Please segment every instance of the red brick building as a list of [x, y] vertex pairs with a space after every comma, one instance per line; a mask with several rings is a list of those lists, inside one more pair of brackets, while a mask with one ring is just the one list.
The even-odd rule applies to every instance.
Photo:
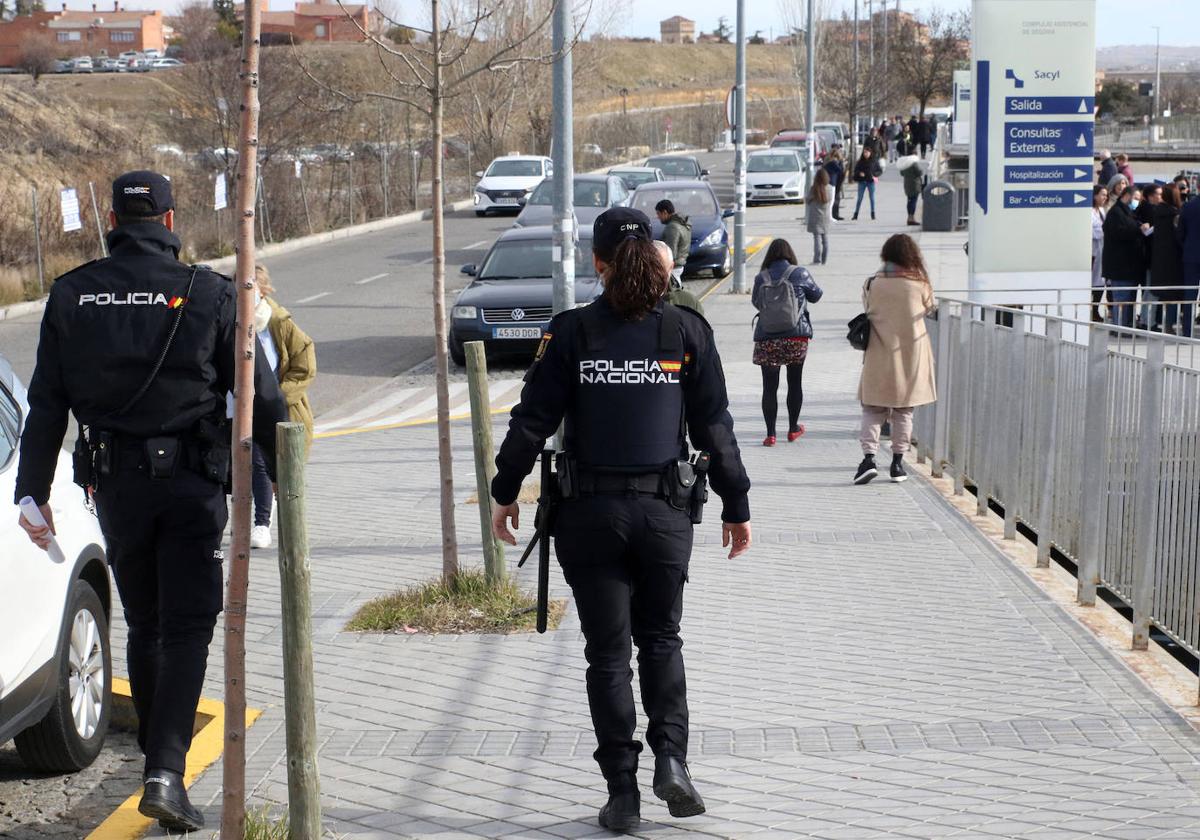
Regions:
[[293, 11], [273, 11], [265, 10], [262, 14], [262, 33], [280, 36], [290, 36], [295, 42], [351, 42], [364, 40], [363, 31], [372, 32], [369, 8], [365, 5], [348, 5], [340, 6], [333, 0], [318, 0], [310, 3], [297, 3]]
[[162, 51], [166, 48], [162, 11], [122, 10], [117, 0], [110, 9], [98, 9], [94, 3], [90, 12], [63, 9], [57, 12], [36, 12], [0, 24], [0, 66], [11, 67], [19, 62], [23, 45], [29, 38], [41, 36], [53, 41], [63, 58], [78, 55], [106, 55], [114, 57], [123, 52], [156, 49]]

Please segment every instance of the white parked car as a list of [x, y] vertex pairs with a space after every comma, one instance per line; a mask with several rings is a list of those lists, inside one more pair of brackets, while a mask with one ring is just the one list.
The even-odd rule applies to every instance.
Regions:
[[88, 56], [82, 56], [73, 59], [71, 64], [73, 73], [92, 73], [94, 69], [93, 60]]
[[804, 161], [794, 148], [779, 148], [751, 152], [747, 158], [746, 174], [747, 190], [746, 197], [748, 205], [758, 202], [799, 202], [803, 200], [805, 173]]
[[475, 188], [473, 197], [476, 216], [484, 216], [490, 211], [502, 211], [519, 212], [528, 196], [543, 179], [553, 174], [553, 166], [549, 157], [513, 155], [495, 158], [486, 171], [475, 172], [480, 179]]
[[151, 60], [163, 58], [162, 52], [156, 48], [148, 48], [142, 51], [142, 55], [146, 58]]
[[184, 62], [178, 59], [172, 58], [156, 58], [150, 60], [149, 67], [153, 70], [174, 68], [184, 66]]
[[[102, 748], [111, 715], [111, 672], [109, 626], [112, 605], [104, 542], [96, 519], [87, 511], [81, 490], [72, 483], [70, 456], [60, 452], [50, 505], [64, 562], [55, 562], [48, 553], [33, 544], [18, 524], [18, 508], [0, 502], [0, 650], [0, 743], [13, 739], [24, 762], [33, 769], [56, 772], [76, 771], [90, 765]], [[0, 501], [14, 498], [20, 435], [28, 408], [24, 389], [7, 361], [0, 355]]]

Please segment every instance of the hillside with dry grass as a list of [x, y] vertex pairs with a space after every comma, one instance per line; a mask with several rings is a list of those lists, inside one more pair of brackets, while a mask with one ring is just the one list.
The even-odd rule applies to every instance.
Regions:
[[[0, 218], [0, 303], [38, 293], [32, 193], [37, 190], [37, 210], [47, 279], [101, 252], [88, 188], [94, 184], [101, 216], [105, 211], [108, 185], [116, 175], [134, 168], [157, 168], [172, 177], [187, 257], [208, 257], [228, 250], [234, 220], [212, 213], [212, 192], [219, 167], [196, 157], [201, 150], [235, 145], [238, 89], [236, 57], [155, 73], [45, 76], [36, 84], [24, 76], [0, 76], [0, 199], [10, 211]], [[261, 139], [267, 218], [259, 236], [276, 240], [402, 211], [428, 202], [428, 126], [421, 111], [367, 96], [389, 88], [372, 49], [361, 44], [268, 49], [263, 57]], [[596, 142], [604, 147], [661, 143], [665, 115], [673, 118], [672, 139], [706, 146], [723, 126], [722, 105], [735, 70], [733, 45], [675, 45], [603, 41], [579, 44], [575, 57], [577, 144]], [[467, 193], [472, 171], [492, 155], [510, 151], [549, 152], [549, 67], [535, 64], [467, 87], [447, 103], [447, 130], [472, 148], [474, 157], [448, 161], [448, 193]], [[747, 52], [752, 108], [766, 107], [762, 128], [792, 120], [797, 107], [791, 48], [758, 45]], [[322, 144], [359, 151], [353, 160], [311, 162], [303, 167], [303, 190], [298, 192], [292, 161], [296, 151]], [[59, 189], [76, 188], [82, 206], [84, 230], [64, 234], [58, 203]], [[154, 151], [162, 143], [179, 146], [187, 155]], [[383, 144], [394, 150], [389, 160], [371, 152]], [[411, 152], [417, 152], [422, 163], [413, 181]]]

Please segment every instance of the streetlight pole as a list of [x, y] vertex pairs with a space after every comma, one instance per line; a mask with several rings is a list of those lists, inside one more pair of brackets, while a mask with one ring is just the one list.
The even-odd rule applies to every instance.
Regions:
[[868, 60], [870, 77], [869, 82], [869, 120], [871, 126], [875, 125], [875, 62], [875, 26], [873, 6], [874, 0], [867, 0], [868, 22], [868, 35], [869, 39]]
[[[807, 0], [806, 19], [806, 129], [810, 136], [814, 135], [816, 116], [815, 89], [815, 61], [814, 48], [815, 44], [814, 27], [814, 0]], [[805, 171], [806, 195], [811, 187], [814, 176], [815, 154], [810, 157], [810, 164]], [[815, 153], [815, 138], [810, 145]]]
[[850, 128], [851, 157], [853, 161], [857, 153], [858, 139], [858, 114], [860, 85], [859, 72], [859, 0], [854, 0], [853, 35], [853, 84], [852, 107], [852, 124]]
[[1155, 80], [1153, 94], [1153, 108], [1154, 112], [1151, 119], [1151, 142], [1153, 142], [1157, 133], [1158, 121], [1161, 115], [1160, 100], [1161, 68], [1160, 56], [1161, 38], [1161, 26], [1152, 26], [1156, 31], [1156, 57]]
[[557, 313], [575, 308], [575, 218], [573, 206], [573, 127], [572, 49], [569, 44], [572, 30], [572, 3], [559, 1], [555, 3], [552, 22], [552, 46], [554, 53], [552, 86], [553, 106], [553, 231], [552, 235], [553, 273], [553, 311]]
[[745, 207], [746, 189], [745, 176], [746, 154], [746, 113], [745, 20], [745, 0], [737, 0], [736, 21], [736, 53], [735, 112], [735, 151], [734, 170], [735, 186], [734, 267], [733, 292], [741, 294], [746, 292], [744, 264], [745, 256]]

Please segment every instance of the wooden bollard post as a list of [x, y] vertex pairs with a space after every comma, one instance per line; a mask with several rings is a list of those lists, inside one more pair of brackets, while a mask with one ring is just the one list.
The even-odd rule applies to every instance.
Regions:
[[279, 562], [281, 584], [287, 761], [290, 837], [294, 840], [318, 840], [322, 837], [313, 664], [310, 583], [311, 573], [305, 514], [305, 491], [304, 466], [308, 451], [305, 428], [302, 423], [280, 423], [277, 427]]
[[496, 471], [494, 460], [494, 444], [492, 435], [490, 401], [485, 350], [483, 342], [474, 341], [465, 343], [472, 424], [474, 457], [486, 580], [492, 587], [503, 583], [507, 575], [502, 544], [493, 535], [491, 526], [492, 510], [490, 486]]

